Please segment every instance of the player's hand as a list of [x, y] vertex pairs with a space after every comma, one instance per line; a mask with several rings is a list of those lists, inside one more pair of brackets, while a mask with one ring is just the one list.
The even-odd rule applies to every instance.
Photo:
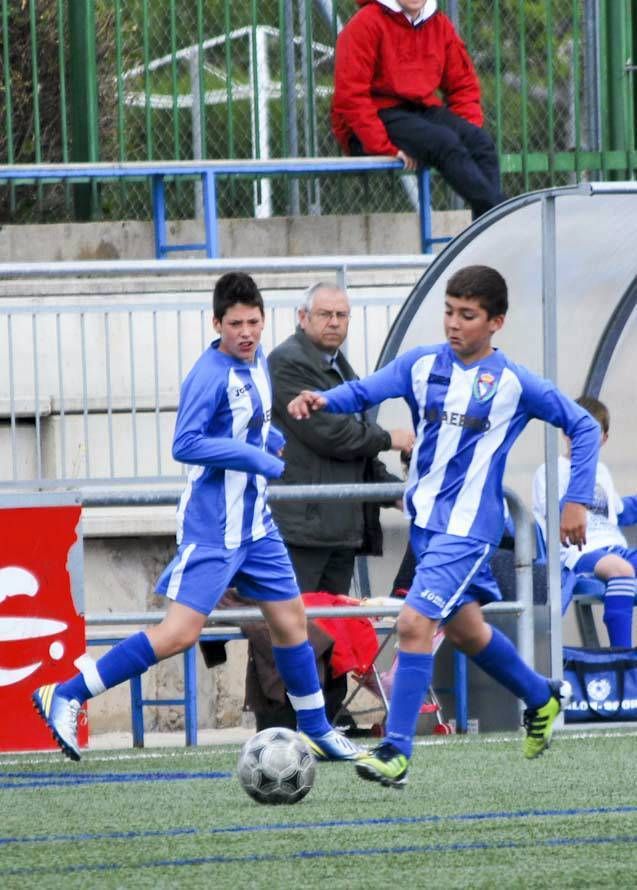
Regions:
[[586, 507], [582, 504], [571, 502], [565, 502], [561, 512], [560, 523], [560, 539], [563, 545], [575, 545], [581, 550], [586, 541]]
[[415, 441], [415, 435], [412, 430], [400, 429], [390, 430], [391, 442], [391, 449], [411, 454]]
[[298, 420], [309, 418], [313, 412], [323, 409], [327, 404], [326, 398], [318, 392], [303, 390], [298, 396], [291, 400], [287, 407], [288, 413], [294, 418]]
[[397, 153], [396, 157], [403, 162], [404, 169], [414, 173], [417, 169], [417, 161], [400, 149]]

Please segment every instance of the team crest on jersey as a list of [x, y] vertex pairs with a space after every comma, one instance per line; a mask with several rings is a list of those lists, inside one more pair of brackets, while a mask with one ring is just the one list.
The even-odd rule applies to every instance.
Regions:
[[497, 381], [495, 376], [488, 372], [483, 372], [474, 380], [473, 391], [473, 396], [475, 400], [481, 403], [488, 402], [494, 396], [497, 389]]

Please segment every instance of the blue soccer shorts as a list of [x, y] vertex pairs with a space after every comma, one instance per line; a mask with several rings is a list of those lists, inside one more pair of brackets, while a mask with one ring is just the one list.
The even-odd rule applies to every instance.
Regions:
[[411, 535], [411, 544], [416, 561], [415, 575], [405, 601], [418, 612], [426, 617], [444, 624], [465, 604], [471, 602], [484, 603], [501, 600], [502, 596], [488, 563], [495, 548], [491, 545], [474, 539], [443, 534], [412, 526]]
[[572, 570], [578, 573], [583, 572], [593, 572], [597, 563], [606, 556], [613, 555], [619, 556], [632, 565], [637, 573], [637, 549], [624, 547], [619, 545], [612, 545], [583, 553], [574, 566]]
[[236, 549], [220, 549], [192, 543], [180, 545], [176, 555], [160, 576], [155, 591], [204, 615], [209, 614], [229, 587], [236, 587], [240, 594], [256, 600], [271, 601], [291, 600], [299, 595], [299, 589], [286, 548], [278, 532], [274, 531], [256, 541], [249, 542]]

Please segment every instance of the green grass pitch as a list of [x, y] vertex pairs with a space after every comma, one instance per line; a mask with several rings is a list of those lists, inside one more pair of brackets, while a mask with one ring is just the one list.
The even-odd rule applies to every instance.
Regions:
[[521, 736], [488, 735], [423, 739], [415, 749], [406, 790], [387, 789], [358, 779], [351, 764], [318, 764], [316, 786], [297, 806], [262, 806], [247, 798], [234, 775], [239, 748], [210, 747], [88, 753], [78, 765], [51, 754], [0, 755], [0, 887], [4, 890], [59, 888], [256, 888], [406, 888], [535, 888], [634, 887], [637, 880], [637, 730], [593, 731], [560, 732], [545, 756], [527, 763], [521, 756]]

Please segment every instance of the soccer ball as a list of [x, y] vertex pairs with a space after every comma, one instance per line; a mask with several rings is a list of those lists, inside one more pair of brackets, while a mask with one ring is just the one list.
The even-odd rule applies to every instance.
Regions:
[[238, 778], [246, 793], [255, 800], [264, 804], [293, 804], [305, 797], [312, 787], [315, 779], [315, 760], [309, 748], [298, 734], [286, 728], [275, 727], [266, 729], [256, 734], [245, 743], [241, 751], [238, 762]]

